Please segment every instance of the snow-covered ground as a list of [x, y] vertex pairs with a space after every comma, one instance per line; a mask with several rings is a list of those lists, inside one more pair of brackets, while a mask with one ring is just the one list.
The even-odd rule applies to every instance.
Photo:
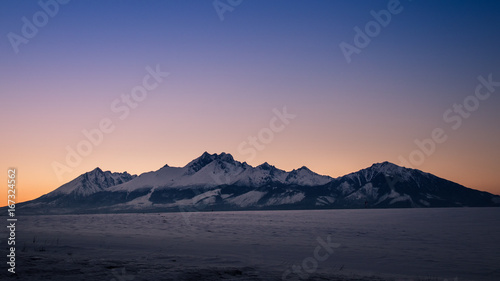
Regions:
[[[500, 280], [500, 208], [449, 208], [445, 209], [416, 209], [281, 211], [214, 212], [41, 216], [18, 216], [16, 231], [16, 272], [15, 280], [226, 280], [332, 280]], [[0, 279], [9, 274], [4, 260]], [[7, 245], [5, 230], [1, 240], [2, 245]]]

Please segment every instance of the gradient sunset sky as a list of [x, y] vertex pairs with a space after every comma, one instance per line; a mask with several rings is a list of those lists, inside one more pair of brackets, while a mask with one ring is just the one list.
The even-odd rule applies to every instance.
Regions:
[[[233, 7], [225, 0], [219, 0], [228, 10], [218, 14], [213, 0], [183, 1], [74, 1], [59, 5], [43, 26], [43, 8], [35, 1], [0, 1], [0, 66], [1, 178], [6, 179], [8, 166], [18, 169], [18, 201], [33, 200], [97, 166], [104, 170], [137, 174], [158, 169], [164, 165], [183, 166], [206, 151], [213, 153], [228, 152], [237, 160], [254, 166], [267, 162], [288, 171], [305, 165], [315, 172], [336, 177], [368, 167], [374, 163], [388, 161], [402, 165], [401, 156], [408, 161], [418, 148], [414, 140], [429, 139], [436, 128], [441, 128], [447, 139], [435, 145], [435, 151], [411, 166], [472, 188], [500, 194], [500, 87], [481, 88], [482, 100], [473, 97], [481, 77], [500, 82], [500, 1], [494, 1], [351, 1], [274, 1], [245, 0]], [[74, 149], [85, 137], [81, 131], [96, 129], [105, 117], [113, 123], [114, 131], [103, 134], [103, 142], [92, 147], [91, 153], [59, 179], [53, 168], [55, 162], [66, 165], [67, 146]], [[125, 116], [112, 109], [113, 102], [143, 83], [148, 67], [171, 73]], [[399, 9], [365, 46], [347, 60], [340, 47], [342, 41], [355, 47], [356, 26], [362, 30], [374, 20], [371, 11], [387, 10], [389, 4]], [[253, 157], [248, 152], [248, 137], [269, 136], [270, 122], [284, 108], [295, 117], [273, 134]], [[22, 43], [11, 44], [14, 35], [23, 36], [24, 17], [32, 24], [35, 17], [41, 27]], [[465, 101], [470, 111], [460, 114], [453, 110]]]

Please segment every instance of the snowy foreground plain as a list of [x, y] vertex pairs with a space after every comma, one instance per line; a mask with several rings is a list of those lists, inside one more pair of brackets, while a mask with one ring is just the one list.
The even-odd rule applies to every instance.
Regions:
[[[500, 208], [447, 208], [443, 209], [387, 209], [292, 211], [251, 211], [227, 212], [120, 214], [41, 216], [18, 216], [16, 231], [16, 275], [9, 273], [4, 260], [0, 276], [2, 280], [111, 280], [115, 281], [134, 280], [461, 280], [500, 280]], [[7, 245], [4, 230], [1, 241], [2, 245]]]

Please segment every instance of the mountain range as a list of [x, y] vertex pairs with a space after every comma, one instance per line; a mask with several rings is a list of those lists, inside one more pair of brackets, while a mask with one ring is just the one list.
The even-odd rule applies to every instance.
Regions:
[[388, 162], [377, 163], [365, 169], [337, 178], [316, 174], [305, 166], [288, 172], [267, 163], [254, 167], [244, 162], [237, 161], [228, 153], [212, 154], [206, 152], [183, 167], [171, 167], [166, 165], [156, 171], [144, 173], [138, 176], [127, 173], [114, 173], [97, 168], [80, 176], [49, 193], [34, 200], [18, 204], [19, 213], [31, 214], [105, 213], [128, 212], [194, 211], [232, 210], [318, 209], [349, 208], [400, 208], [423, 207], [485, 207], [500, 206], [500, 196], [472, 189], [419, 170], [401, 167]]

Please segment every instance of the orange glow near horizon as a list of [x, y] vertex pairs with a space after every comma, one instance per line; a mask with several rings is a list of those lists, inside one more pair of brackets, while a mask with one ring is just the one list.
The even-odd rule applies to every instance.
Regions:
[[[63, 182], [59, 182], [50, 166], [34, 163], [30, 165], [18, 165], [17, 172], [17, 201], [22, 202], [32, 200], [50, 192], [81, 174], [90, 171], [96, 167], [114, 172], [121, 172], [126, 171], [132, 174], [138, 174], [159, 169], [166, 164], [181, 167], [200, 155], [203, 151], [186, 153], [186, 156], [172, 153], [169, 161], [161, 161], [157, 159], [153, 160], [154, 152], [150, 150], [150, 159], [143, 156], [149, 154], [144, 151], [138, 155], [131, 155], [133, 161], [128, 157], [102, 157], [104, 165], [98, 161], [96, 156], [92, 162], [87, 161], [71, 173], [65, 174]], [[288, 145], [278, 147], [276, 152], [263, 150], [248, 164], [255, 166], [267, 162], [281, 169], [288, 171], [306, 166], [319, 174], [337, 177], [366, 168], [377, 162], [389, 161], [398, 164], [396, 159], [383, 159], [383, 153], [371, 155], [372, 159], [380, 159], [373, 162], [366, 161], [363, 163], [358, 160], [344, 161], [340, 163], [335, 163], [331, 160], [335, 155], [346, 160], [348, 155], [344, 155], [338, 151], [333, 150], [326, 153], [311, 154], [306, 151], [298, 152]], [[476, 166], [477, 171], [472, 171], [466, 165], [462, 171], [455, 168], [440, 167], [434, 162], [429, 161], [429, 164], [417, 168], [471, 188], [477, 189], [496, 194], [500, 193], [494, 180], [490, 182], [486, 177], [491, 171], [486, 168], [492, 166], [496, 163], [484, 163], [482, 167]], [[466, 176], [478, 171], [485, 176], [484, 180], [478, 181], [474, 176]], [[231, 154], [239, 161], [244, 161], [235, 151]], [[5, 169], [4, 178], [7, 182], [7, 169]], [[209, 151], [209, 153], [219, 153], [223, 151]], [[144, 160], [140, 162], [141, 154]], [[346, 150], [345, 154], [350, 153]]]

